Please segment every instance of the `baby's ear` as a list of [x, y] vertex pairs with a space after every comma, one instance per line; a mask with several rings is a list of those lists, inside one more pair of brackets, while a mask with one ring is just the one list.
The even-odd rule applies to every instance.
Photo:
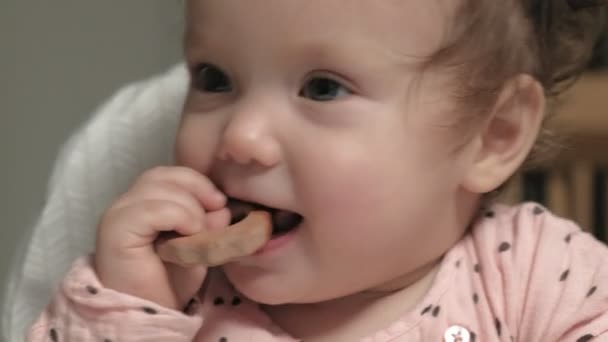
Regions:
[[543, 119], [546, 103], [544, 92], [540, 83], [531, 76], [522, 74], [511, 79], [504, 85], [490, 114], [485, 123], [475, 137], [472, 145], [475, 150], [472, 163], [466, 173], [461, 186], [470, 192], [479, 194], [491, 192], [497, 188], [516, 172], [526, 158], [534, 144], [538, 135]]

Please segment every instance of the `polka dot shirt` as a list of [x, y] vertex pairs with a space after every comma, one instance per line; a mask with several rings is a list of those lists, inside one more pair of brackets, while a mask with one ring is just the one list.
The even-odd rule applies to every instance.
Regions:
[[[414, 309], [404, 313], [400, 319], [390, 323], [383, 329], [359, 338], [365, 342], [445, 341], [453, 342], [498, 341], [514, 342], [553, 341], [608, 341], [608, 248], [573, 223], [553, 215], [537, 204], [528, 203], [513, 207], [497, 205], [485, 210], [473, 224], [468, 234], [445, 255], [432, 287]], [[29, 330], [28, 341], [122, 341], [273, 342], [302, 341], [283, 332], [260, 310], [258, 305], [237, 293], [222, 276], [209, 276], [207, 289], [194, 298], [180, 311], [170, 310], [138, 298], [103, 288], [91, 268], [90, 259], [84, 257], [76, 261], [53, 300]]]

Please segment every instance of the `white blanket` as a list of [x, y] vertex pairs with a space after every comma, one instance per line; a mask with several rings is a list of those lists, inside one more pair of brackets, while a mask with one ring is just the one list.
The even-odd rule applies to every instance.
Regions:
[[155, 165], [172, 163], [173, 142], [187, 88], [187, 71], [181, 64], [163, 75], [141, 82], [129, 85], [122, 89], [93, 115], [90, 120], [73, 135], [63, 147], [54, 168], [49, 184], [46, 204], [30, 234], [26, 244], [21, 248], [13, 266], [2, 315], [2, 335], [6, 341], [23, 341], [25, 330], [41, 312], [50, 299], [55, 289], [73, 261], [78, 257], [93, 251], [96, 225], [100, 215], [114, 197], [124, 192], [133, 179], [143, 171]]

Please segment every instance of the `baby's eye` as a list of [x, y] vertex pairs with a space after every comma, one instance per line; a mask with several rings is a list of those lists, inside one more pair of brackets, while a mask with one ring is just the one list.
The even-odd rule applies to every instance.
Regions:
[[214, 65], [208, 64], [202, 64], [194, 69], [192, 77], [192, 84], [194, 88], [200, 91], [205, 92], [217, 93], [224, 92], [228, 92], [232, 90], [229, 78], [224, 72]]
[[330, 101], [340, 97], [352, 94], [350, 90], [336, 81], [326, 77], [316, 77], [308, 80], [300, 91], [299, 96], [307, 98], [316, 101]]

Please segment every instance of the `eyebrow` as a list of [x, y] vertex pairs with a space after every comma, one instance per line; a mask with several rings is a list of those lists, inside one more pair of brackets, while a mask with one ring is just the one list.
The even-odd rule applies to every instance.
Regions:
[[182, 51], [184, 56], [187, 57], [190, 55], [198, 55], [203, 48], [212, 44], [222, 44], [223, 40], [219, 39], [213, 39], [214, 35], [207, 30], [199, 26], [187, 24], [184, 30], [182, 38]]
[[[357, 54], [356, 51], [361, 50], [367, 50], [366, 44], [362, 44], [361, 39], [343, 41], [345, 49], [339, 48], [334, 44], [312, 40], [306, 40], [292, 39], [284, 48], [282, 57], [290, 60], [299, 59], [312, 59], [333, 64], [344, 61], [348, 64], [358, 64]], [[217, 50], [225, 47], [228, 42], [224, 39], [218, 39], [219, 34], [214, 34], [210, 32], [210, 28], [196, 22], [187, 24], [183, 36], [183, 52], [185, 57], [193, 57], [197, 58], [207, 49], [212, 46]], [[417, 70], [422, 64], [428, 56], [419, 55], [419, 56], [408, 54], [403, 51], [391, 50], [383, 48], [381, 43], [374, 50], [379, 58], [382, 53], [385, 61], [390, 60], [390, 65], [397, 65], [404, 69]], [[383, 65], [387, 63], [378, 63], [371, 61], [367, 66], [377, 67]], [[371, 44], [375, 45], [373, 41]]]
[[191, 25], [187, 24], [182, 35], [182, 41], [183, 51], [187, 51], [195, 47], [196, 46], [201, 44], [201, 41], [205, 41], [199, 37], [200, 33], [199, 34], [193, 33], [193, 29]]
[[[322, 43], [308, 42], [300, 43], [294, 50], [296, 55], [317, 60], [331, 62], [335, 61], [359, 64], [359, 60], [357, 57], [359, 50], [363, 51], [369, 48], [364, 44], [360, 44], [359, 40], [348, 42], [345, 49], [338, 48], [334, 45]], [[380, 45], [374, 49], [374, 56], [378, 57], [382, 57], [383, 62], [379, 62], [375, 59], [367, 60], [364, 64], [374, 67], [389, 65], [395, 66], [397, 65], [406, 69], [417, 69], [424, 60], [426, 60], [425, 56], [421, 56], [409, 55], [396, 50], [391, 50]], [[294, 56], [288, 56], [290, 59]]]

